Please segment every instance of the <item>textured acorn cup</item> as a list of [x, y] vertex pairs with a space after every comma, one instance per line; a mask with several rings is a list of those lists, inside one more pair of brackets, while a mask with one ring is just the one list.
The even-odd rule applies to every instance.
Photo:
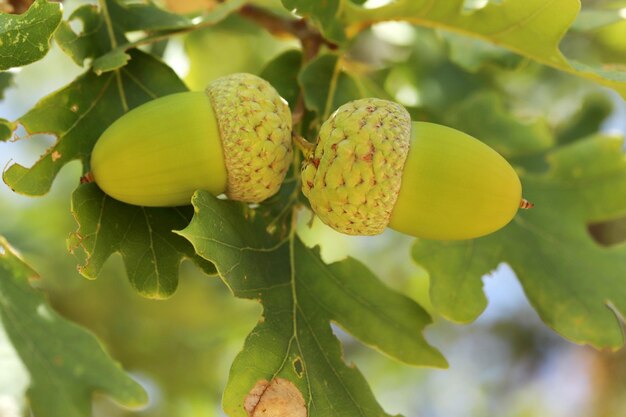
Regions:
[[385, 100], [371, 98], [350, 102], [342, 106], [322, 125], [316, 145], [303, 164], [302, 171], [303, 192], [308, 198], [314, 211], [322, 221], [340, 232], [353, 235], [373, 235], [381, 233], [388, 226], [403, 233], [422, 238], [444, 240], [470, 239], [488, 234], [506, 225], [515, 216], [521, 200], [521, 185], [515, 170], [498, 153], [473, 137], [451, 128], [431, 123], [412, 122], [408, 113], [401, 105]]
[[193, 193], [200, 188], [216, 195], [224, 193], [231, 199], [248, 202], [261, 202], [277, 192], [292, 160], [291, 129], [291, 116], [288, 106], [271, 85], [257, 76], [242, 73], [226, 76], [213, 81], [204, 92], [189, 92], [174, 94], [156, 99], [131, 110], [111, 125], [98, 140], [91, 155], [91, 171], [95, 181], [105, 193], [118, 200], [132, 204], [146, 206], [175, 206], [189, 204]]

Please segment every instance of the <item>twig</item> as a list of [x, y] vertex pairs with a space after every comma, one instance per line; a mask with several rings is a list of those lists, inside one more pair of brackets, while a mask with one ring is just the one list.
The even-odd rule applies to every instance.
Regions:
[[[303, 67], [319, 54], [321, 47], [325, 46], [333, 51], [339, 47], [332, 42], [324, 38], [320, 32], [305, 19], [294, 19], [284, 18], [271, 13], [261, 8], [251, 5], [246, 5], [240, 9], [239, 14], [244, 17], [253, 21], [263, 27], [276, 37], [291, 37], [296, 38], [300, 41], [303, 59], [301, 66]], [[300, 125], [306, 111], [302, 89], [297, 97], [292, 116], [293, 126]], [[305, 154], [308, 153], [309, 148], [302, 143], [311, 144], [300, 136], [296, 135], [293, 140], [298, 144]], [[305, 142], [298, 142], [299, 138]]]
[[281, 17], [271, 13], [266, 10], [256, 6], [250, 5], [245, 5], [239, 11], [240, 15], [255, 22], [277, 37], [293, 37], [298, 39], [302, 46], [304, 63], [308, 62], [317, 55], [322, 45], [326, 46], [330, 49], [336, 49], [337, 45], [325, 39], [317, 29], [309, 24], [306, 19], [289, 19]]

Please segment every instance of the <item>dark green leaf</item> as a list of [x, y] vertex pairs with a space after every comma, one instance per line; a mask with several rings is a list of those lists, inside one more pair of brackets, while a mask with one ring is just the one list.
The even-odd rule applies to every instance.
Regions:
[[268, 81], [289, 104], [292, 110], [296, 103], [299, 93], [298, 76], [302, 61], [302, 53], [297, 50], [290, 50], [280, 55], [270, 62], [262, 71], [260, 76]]
[[158, 7], [150, 0], [141, 2], [122, 0], [106, 0], [107, 13], [113, 25], [120, 29], [123, 32], [140, 31], [153, 31], [172, 30], [189, 27], [193, 25], [190, 19], [179, 14], [169, 12]]
[[549, 155], [550, 171], [542, 175], [523, 174], [524, 196], [536, 205], [532, 210], [519, 212], [510, 225], [495, 234], [475, 240], [458, 242], [437, 242], [420, 240], [415, 243], [413, 254], [416, 261], [428, 269], [431, 275], [431, 294], [434, 307], [451, 320], [466, 322], [475, 319], [485, 307], [486, 300], [482, 291], [481, 277], [496, 268], [500, 262], [507, 262], [518, 276], [530, 301], [545, 322], [568, 339], [580, 343], [587, 343], [600, 348], [619, 348], [623, 343], [622, 327], [616, 315], [623, 317], [626, 310], [626, 247], [622, 245], [610, 248], [600, 246], [591, 238], [586, 224], [624, 217], [626, 213], [626, 163], [622, 149], [623, 139], [596, 136], [559, 149]]
[[317, 113], [321, 117], [328, 117], [331, 112], [343, 104], [349, 101], [360, 98], [362, 96], [356, 83], [352, 77], [341, 69], [339, 58], [336, 54], [324, 54], [319, 56], [308, 64], [302, 71], [298, 79], [303, 89], [306, 106]]
[[49, 49], [50, 40], [54, 32], [61, 21], [62, 17], [61, 7], [59, 3], [51, 3], [45, 0], [36, 0], [25, 14], [17, 15], [0, 13], [0, 71], [15, 67], [26, 65], [41, 59], [46, 55]]
[[[96, 57], [103, 53], [110, 48], [110, 40], [107, 35], [104, 21], [97, 7], [93, 5], [84, 5], [73, 11], [68, 20], [61, 22], [55, 36], [56, 41], [64, 52], [74, 60], [78, 65], [82, 66], [85, 59]], [[74, 22], [82, 27], [79, 33], [75, 33], [69, 23]]]
[[330, 321], [335, 322], [364, 342], [399, 360], [415, 365], [445, 366], [446, 362], [440, 354], [426, 343], [420, 332], [431, 321], [426, 312], [413, 301], [387, 288], [363, 265], [352, 259], [328, 265], [321, 260], [318, 249], [309, 249], [295, 236], [281, 239], [265, 232], [265, 221], [236, 203], [219, 200], [205, 192], [200, 191], [192, 198], [196, 213], [190, 225], [179, 233], [192, 242], [198, 254], [214, 263], [221, 277], [237, 297], [260, 300], [264, 307], [263, 318], [247, 339], [243, 350], [235, 360], [224, 396], [224, 407], [229, 415], [245, 417], [244, 400], [256, 383], [284, 378], [292, 382], [304, 398], [310, 417], [329, 416], [386, 416], [375, 400], [364, 378], [355, 368], [347, 366], [342, 360], [341, 348], [330, 327]]
[[171, 232], [186, 226], [192, 218], [193, 212], [191, 206], [171, 208], [150, 208], [128, 205], [108, 197], [94, 184], [86, 184], [80, 186], [72, 195], [72, 211], [79, 225], [79, 230], [71, 236], [70, 246], [81, 245], [87, 256], [86, 264], [79, 266], [79, 272], [89, 278], [95, 278], [105, 262], [113, 253], [118, 252], [122, 255], [128, 277], [135, 290], [145, 297], [162, 299], [171, 296], [177, 288], [179, 266], [184, 257], [194, 260], [207, 274], [215, 274], [215, 268], [208, 262], [196, 255], [192, 246], [184, 239]]
[[[163, 10], [151, 2], [143, 3], [128, 3], [116, 0], [106, 0], [107, 9], [105, 14], [95, 6], [89, 5], [81, 6], [74, 11], [67, 22], [63, 21], [55, 37], [61, 47], [77, 64], [82, 65], [85, 59], [90, 58], [94, 59], [93, 70], [98, 74], [117, 69], [127, 64], [130, 57], [127, 51], [141, 44], [147, 44], [161, 40], [164, 34], [173, 34], [179, 31], [188, 30], [218, 23], [243, 5], [244, 0], [231, 0], [220, 4], [196, 20]], [[125, 33], [140, 30], [155, 34], [149, 35], [136, 42], [128, 42], [125, 37]], [[80, 21], [83, 28], [80, 33], [76, 33], [69, 24], [73, 21]]]
[[43, 295], [32, 288], [28, 281], [36, 275], [19, 257], [1, 236], [0, 239], [0, 320], [19, 356], [30, 373], [31, 381], [27, 395], [34, 416], [57, 417], [83, 417], [91, 415], [91, 399], [94, 392], [105, 393], [124, 406], [133, 407], [141, 406], [147, 402], [147, 396], [142, 387], [128, 376], [104, 351], [96, 337], [84, 329], [66, 320], [51, 309]]

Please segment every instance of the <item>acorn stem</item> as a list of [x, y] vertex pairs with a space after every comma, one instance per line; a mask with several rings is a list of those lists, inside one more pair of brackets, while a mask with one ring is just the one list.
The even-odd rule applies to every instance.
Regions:
[[293, 141], [295, 144], [303, 153], [306, 156], [314, 149], [315, 145], [296, 133], [292, 131], [292, 137]]
[[530, 209], [534, 207], [534, 204], [531, 202], [523, 198], [522, 198], [520, 202], [520, 206], [518, 206], [522, 209]]

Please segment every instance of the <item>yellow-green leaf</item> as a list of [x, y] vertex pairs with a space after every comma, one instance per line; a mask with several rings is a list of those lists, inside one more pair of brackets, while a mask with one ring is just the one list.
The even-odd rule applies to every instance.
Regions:
[[424, 26], [458, 33], [483, 40], [508, 49], [538, 62], [593, 81], [614, 89], [626, 98], [626, 71], [592, 66], [566, 58], [558, 48], [563, 37], [575, 20], [580, 10], [580, 0], [509, 0], [495, 3], [489, 2], [484, 7], [471, 10], [466, 10], [464, 0], [437, 1], [433, 0], [398, 0], [381, 7], [367, 8], [346, 1], [340, 18], [345, 26], [348, 36], [353, 37], [364, 28], [378, 22], [392, 20], [402, 20]]

